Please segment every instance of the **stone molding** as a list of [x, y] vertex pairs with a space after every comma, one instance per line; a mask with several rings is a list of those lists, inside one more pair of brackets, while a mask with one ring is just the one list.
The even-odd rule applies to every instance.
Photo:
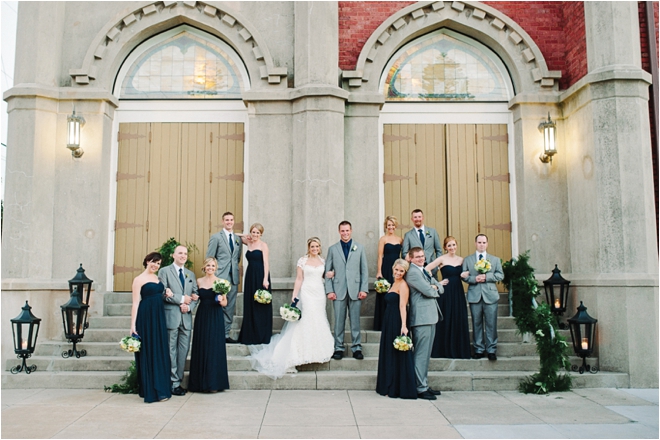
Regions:
[[[259, 33], [256, 27], [238, 13], [222, 10], [205, 2], [193, 1], [157, 1], [148, 3], [130, 12], [122, 12], [104, 26], [93, 39], [79, 68], [70, 69], [69, 74], [72, 78], [74, 87], [84, 87], [93, 84], [111, 91], [115, 80], [115, 76], [124, 60], [132, 50], [151, 36], [181, 24], [191, 24], [205, 31], [222, 38], [237, 51], [246, 65], [253, 87], [266, 87], [271, 86], [286, 87], [287, 68], [275, 66], [266, 42]], [[261, 83], [257, 84], [257, 79], [262, 79]]]
[[6, 91], [3, 95], [3, 100], [8, 101], [14, 98], [42, 98], [60, 101], [74, 100], [101, 101], [105, 101], [109, 103], [116, 109], [119, 105], [118, 99], [106, 90], [93, 87], [83, 89], [68, 87], [51, 87], [39, 84], [30, 83], [30, 84], [23, 83], [17, 85]]
[[521, 26], [500, 11], [479, 2], [463, 1], [422, 1], [402, 9], [383, 22], [374, 32], [365, 44], [358, 58], [355, 71], [343, 71], [342, 79], [343, 87], [352, 91], [377, 91], [381, 74], [392, 55], [405, 44], [425, 34], [444, 27], [460, 32], [474, 38], [493, 50], [502, 58], [510, 72], [516, 93], [556, 91], [561, 72], [548, 70], [544, 57], [539, 48]]

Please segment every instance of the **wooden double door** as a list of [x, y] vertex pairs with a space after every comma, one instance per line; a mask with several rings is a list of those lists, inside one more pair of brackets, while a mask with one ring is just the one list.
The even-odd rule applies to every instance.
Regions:
[[412, 227], [410, 218], [412, 209], [423, 209], [426, 225], [436, 228], [442, 241], [446, 235], [454, 236], [458, 243], [457, 254], [463, 256], [475, 252], [474, 239], [478, 233], [485, 233], [489, 239], [488, 252], [501, 257], [503, 261], [511, 259], [511, 223], [510, 212], [507, 126], [503, 124], [491, 125], [461, 124], [385, 124], [383, 133], [384, 153], [384, 171], [385, 215], [396, 215], [400, 222], [398, 233], [402, 236]]
[[244, 127], [242, 123], [124, 123], [119, 125], [118, 140], [118, 158], [114, 266], [114, 291], [130, 291], [133, 278], [143, 271], [142, 262], [146, 254], [157, 249], [172, 236], [182, 243], [193, 243], [198, 249], [189, 253], [189, 259], [193, 261], [195, 272], [200, 275], [199, 269], [204, 258], [209, 236], [222, 228], [222, 214], [227, 211], [233, 212], [236, 220], [235, 229], [242, 232], [243, 198]]

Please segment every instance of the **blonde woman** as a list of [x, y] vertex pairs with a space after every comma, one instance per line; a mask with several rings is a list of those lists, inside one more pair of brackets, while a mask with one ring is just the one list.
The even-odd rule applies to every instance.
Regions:
[[[399, 223], [395, 216], [390, 215], [386, 217], [384, 224], [385, 235], [380, 238], [378, 245], [378, 263], [376, 278], [384, 278], [392, 284], [394, 282], [392, 268], [395, 261], [401, 257], [401, 252], [403, 239], [395, 234], [397, 228]], [[381, 331], [383, 315], [385, 311], [385, 303], [383, 294], [377, 294], [376, 299], [374, 317], [374, 331]]]
[[202, 268], [204, 276], [197, 280], [198, 286], [199, 302], [194, 323], [194, 336], [192, 344], [188, 390], [196, 392], [215, 392], [229, 389], [225, 336], [224, 308], [227, 304], [227, 295], [219, 295], [213, 291], [213, 283], [219, 279], [215, 275], [217, 268], [216, 258], [210, 257], [204, 260]]

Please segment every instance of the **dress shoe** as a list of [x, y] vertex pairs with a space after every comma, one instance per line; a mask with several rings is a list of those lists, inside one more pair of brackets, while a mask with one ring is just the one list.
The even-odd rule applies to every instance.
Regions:
[[353, 358], [360, 360], [364, 359], [364, 357], [362, 351], [358, 350], [353, 353]]
[[238, 343], [238, 341], [233, 339], [234, 338], [229, 337], [227, 338], [226, 339], [226, 343], [230, 344], [234, 344]]
[[484, 353], [483, 352], [479, 353], [475, 352], [473, 356], [471, 357], [474, 359], [480, 359], [484, 357]]
[[179, 386], [173, 389], [172, 390], [172, 395], [179, 396], [183, 396], [187, 393], [186, 392], [182, 387]]
[[417, 394], [417, 397], [421, 399], [430, 400], [437, 400], [437, 397], [432, 393], [428, 390], [425, 391]]
[[496, 361], [497, 359], [497, 357], [495, 353], [488, 353], [488, 355], [487, 356], [489, 361]]
[[343, 358], [344, 352], [342, 351], [335, 351], [332, 357], [333, 359], [337, 360], [341, 360]]
[[436, 396], [441, 395], [441, 391], [435, 390], [430, 387], [429, 387], [427, 391]]

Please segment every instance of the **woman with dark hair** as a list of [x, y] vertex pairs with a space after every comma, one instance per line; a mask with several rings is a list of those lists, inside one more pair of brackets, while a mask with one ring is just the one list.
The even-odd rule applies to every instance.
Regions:
[[161, 254], [153, 251], [145, 257], [143, 263], [145, 270], [133, 280], [132, 289], [131, 335], [137, 335], [141, 341], [140, 351], [134, 354], [138, 379], [139, 395], [148, 403], [167, 400], [171, 397], [169, 342], [165, 319], [163, 297], [166, 293], [163, 285], [156, 275], [162, 260]]

